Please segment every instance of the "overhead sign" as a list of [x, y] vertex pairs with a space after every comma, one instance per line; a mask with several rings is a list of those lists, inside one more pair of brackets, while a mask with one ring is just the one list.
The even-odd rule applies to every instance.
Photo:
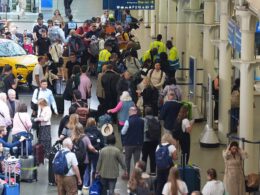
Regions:
[[155, 9], [155, 0], [103, 0], [103, 9], [114, 10], [124, 9], [137, 10], [151, 10]]
[[256, 25], [256, 33], [260, 33], [260, 22], [257, 22]]
[[41, 8], [44, 9], [51, 9], [53, 6], [53, 0], [41, 0]]
[[237, 52], [241, 52], [241, 31], [239, 27], [234, 20], [230, 19], [228, 22], [228, 40], [230, 44]]

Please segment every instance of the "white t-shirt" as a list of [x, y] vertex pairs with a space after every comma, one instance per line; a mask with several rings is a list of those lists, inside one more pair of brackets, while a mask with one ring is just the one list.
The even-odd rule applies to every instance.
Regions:
[[[169, 156], [173, 156], [171, 155], [175, 152], [173, 151], [176, 151], [176, 147], [174, 145], [170, 145], [168, 148], [169, 152]], [[165, 146], [170, 143], [163, 143], [161, 145]], [[156, 149], [156, 152], [159, 148], [159, 144]]]
[[39, 64], [38, 64], [34, 67], [32, 77], [33, 77], [32, 80], [32, 85], [36, 87], [38, 87], [38, 85], [35, 79], [35, 76], [38, 75], [39, 75], [39, 81], [41, 81], [44, 77], [43, 71], [43, 67]]
[[[181, 195], [188, 194], [188, 191], [186, 183], [180, 180], [177, 180], [177, 184], [179, 188], [178, 195]], [[162, 193], [164, 195], [172, 195], [171, 190], [171, 183], [169, 182], [167, 182], [164, 186]]]
[[225, 191], [224, 189], [224, 185], [221, 181], [215, 180], [211, 180], [213, 181], [208, 181], [203, 188], [202, 193], [204, 195], [223, 195]]
[[186, 118], [187, 119], [183, 119], [182, 122], [182, 128], [183, 132], [186, 132], [186, 129], [190, 127], [191, 125], [190, 126], [190, 121]]

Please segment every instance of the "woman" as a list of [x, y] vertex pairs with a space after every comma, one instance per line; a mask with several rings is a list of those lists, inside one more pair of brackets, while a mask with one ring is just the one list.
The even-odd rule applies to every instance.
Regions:
[[[83, 178], [85, 171], [89, 164], [89, 159], [87, 150], [88, 151], [92, 151], [90, 152], [96, 153], [98, 152], [92, 145], [88, 137], [88, 136], [85, 135], [84, 132], [83, 126], [79, 123], [74, 126], [76, 127], [72, 129], [71, 139], [72, 139], [74, 145], [73, 150], [74, 154], [75, 153], [78, 160], [78, 165], [80, 173], [81, 178]], [[81, 190], [83, 185], [83, 184], [77, 187], [79, 188], [77, 189]], [[83, 160], [82, 158], [83, 156]]]
[[144, 179], [142, 177], [142, 170], [138, 168], [135, 168], [132, 173], [128, 183], [128, 188], [130, 192], [129, 194], [131, 195], [138, 194], [146, 195], [150, 194], [149, 190], [148, 185]]
[[61, 28], [63, 29], [65, 25], [64, 24], [64, 20], [60, 13], [60, 12], [57, 8], [54, 12], [54, 16], [52, 17], [52, 21], [55, 22], [55, 21], [59, 21], [60, 25], [61, 23]]
[[217, 174], [215, 169], [212, 168], [207, 170], [207, 180], [208, 180], [204, 187], [203, 187], [202, 191], [203, 195], [212, 195], [210, 194], [219, 195], [223, 195], [225, 191], [224, 187], [224, 183], [223, 185], [222, 181], [217, 180]]
[[40, 98], [38, 101], [38, 111], [37, 118], [34, 119], [35, 122], [39, 122], [39, 127], [38, 142], [44, 146], [44, 154], [45, 158], [48, 158], [49, 154], [51, 151], [51, 119], [52, 113], [51, 109], [48, 105], [47, 101], [43, 98]]
[[192, 125], [194, 121], [189, 121], [188, 117], [189, 109], [188, 107], [184, 105], [180, 109], [178, 116], [176, 120], [176, 123], [180, 124], [179, 126], [174, 132], [177, 132], [178, 135], [175, 135], [175, 133], [173, 133], [173, 137], [174, 137], [180, 140], [179, 141], [181, 148], [182, 152], [182, 156], [185, 156], [186, 160], [186, 164], [188, 164], [189, 159], [190, 155], [190, 134], [192, 129]]
[[168, 178], [168, 182], [164, 185], [162, 193], [164, 195], [187, 195], [188, 193], [187, 184], [186, 186], [185, 182], [181, 181], [179, 175], [178, 169], [176, 167], [172, 167], [170, 170]]
[[0, 109], [1, 107], [0, 114], [0, 124], [1, 124], [6, 127], [7, 127], [7, 132], [5, 136], [4, 135], [4, 140], [7, 142], [9, 134], [11, 130], [12, 122], [9, 109], [7, 103], [7, 98], [6, 93], [2, 92], [0, 94]]
[[69, 122], [68, 123], [64, 128], [59, 138], [60, 140], [64, 140], [66, 138], [71, 136], [73, 130], [79, 122], [79, 118], [78, 114], [71, 114], [69, 118]]
[[243, 167], [243, 160], [247, 157], [247, 153], [241, 149], [239, 147], [237, 142], [231, 142], [227, 149], [223, 151], [223, 156], [225, 164], [224, 184], [225, 188], [229, 195], [245, 195], [245, 181]]
[[[120, 95], [120, 100], [115, 108], [111, 109], [108, 110], [107, 113], [118, 113], [118, 129], [120, 133], [124, 125], [126, 120], [128, 119], [129, 115], [129, 108], [134, 106], [135, 105], [128, 91], [123, 91], [121, 97]], [[123, 136], [121, 137], [122, 145], [124, 145], [124, 141]]]
[[176, 100], [179, 101], [183, 100], [182, 99], [182, 93], [180, 87], [176, 85], [176, 79], [174, 78], [169, 78], [165, 83], [166, 85], [163, 90], [162, 93], [163, 98], [164, 96], [164, 102], [167, 101], [167, 94], [169, 90], [170, 90], [174, 91]]
[[[85, 133], [89, 138], [93, 147], [98, 151], [100, 151], [104, 146], [104, 138], [100, 131], [97, 129], [97, 125], [95, 119], [91, 117], [89, 118], [88, 118], [86, 126]], [[84, 176], [84, 180], [83, 182], [84, 186], [89, 186], [91, 185], [91, 181], [93, 181], [95, 176], [96, 168], [99, 156], [99, 153], [97, 153], [89, 152], [89, 164], [88, 168], [86, 168]]]
[[[25, 103], [21, 103], [18, 108], [17, 112], [14, 116], [13, 121], [13, 126], [12, 133], [13, 139], [12, 141], [13, 143], [19, 140], [21, 136], [28, 137], [28, 133], [30, 130], [32, 126], [32, 124], [30, 116], [27, 112], [27, 106]], [[20, 151], [20, 147], [18, 147], [18, 151]]]
[[170, 158], [171, 162], [169, 165], [169, 166], [162, 168], [158, 166], [160, 166], [157, 160], [156, 159], [157, 171], [157, 180], [156, 195], [161, 195], [164, 186], [167, 181], [167, 176], [168, 178], [169, 171], [174, 164], [174, 160], [177, 160], [177, 151], [175, 145], [176, 144], [175, 141], [169, 133], [165, 133], [162, 137], [161, 140], [161, 144], [157, 146], [156, 151], [156, 157], [158, 152], [159, 154], [159, 150], [163, 150], [161, 149], [166, 148], [168, 149], [169, 157], [166, 159], [161, 160], [164, 161], [168, 161], [168, 163]]

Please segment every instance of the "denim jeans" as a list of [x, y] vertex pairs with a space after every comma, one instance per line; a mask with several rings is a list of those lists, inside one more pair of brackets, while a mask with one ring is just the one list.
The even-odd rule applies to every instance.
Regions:
[[93, 182], [96, 170], [97, 162], [98, 162], [99, 154], [95, 154], [89, 153], [89, 163], [86, 168], [85, 171], [83, 181], [83, 185], [87, 187], [91, 186], [92, 182]]
[[114, 195], [115, 186], [116, 186], [117, 179], [113, 179], [101, 178], [102, 188], [102, 195], [107, 195], [108, 190], [109, 191], [109, 195]]

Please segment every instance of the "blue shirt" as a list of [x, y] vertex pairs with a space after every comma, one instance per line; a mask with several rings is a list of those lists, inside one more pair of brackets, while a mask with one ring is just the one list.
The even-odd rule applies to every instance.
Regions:
[[0, 139], [0, 145], [1, 143], [3, 147], [10, 148], [14, 147], [20, 144], [20, 141], [17, 141], [13, 143], [9, 143], [4, 140], [1, 138]]
[[36, 104], [37, 104], [39, 99], [42, 98], [43, 98], [47, 101], [48, 105], [48, 106], [52, 106], [53, 109], [56, 114], [57, 112], [57, 108], [56, 104], [52, 91], [48, 89], [44, 89], [44, 91], [41, 87], [40, 89], [40, 93], [39, 91], [38, 99], [37, 97], [38, 89], [35, 89], [32, 97], [32, 102]]

